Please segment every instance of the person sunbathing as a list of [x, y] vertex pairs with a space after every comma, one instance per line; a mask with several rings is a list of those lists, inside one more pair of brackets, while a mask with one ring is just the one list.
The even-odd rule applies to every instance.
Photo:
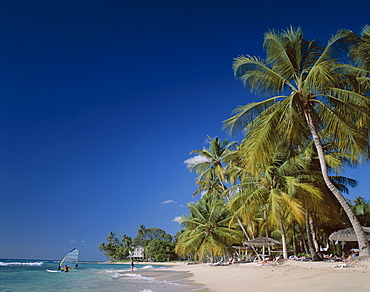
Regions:
[[270, 255], [270, 256], [264, 259], [261, 263], [270, 263], [274, 262], [274, 257]]

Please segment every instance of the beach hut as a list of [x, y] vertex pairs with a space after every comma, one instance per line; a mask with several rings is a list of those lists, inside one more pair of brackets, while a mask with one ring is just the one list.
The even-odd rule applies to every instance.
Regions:
[[[329, 240], [333, 242], [336, 241], [348, 242], [357, 241], [357, 237], [356, 236], [353, 228], [348, 228], [340, 230], [334, 232], [329, 236]], [[370, 227], [363, 227], [364, 230], [368, 241], [370, 241]]]
[[237, 254], [239, 258], [243, 255], [242, 254], [243, 252], [246, 256], [246, 251], [248, 248], [248, 246], [232, 245], [231, 247], [237, 251]]
[[[245, 245], [249, 246], [258, 247], [262, 247], [262, 249], [263, 259], [265, 256], [265, 247], [268, 246], [282, 245], [282, 243], [278, 241], [268, 237], [260, 237], [244, 242]], [[259, 257], [260, 257], [258, 254], [256, 255]]]

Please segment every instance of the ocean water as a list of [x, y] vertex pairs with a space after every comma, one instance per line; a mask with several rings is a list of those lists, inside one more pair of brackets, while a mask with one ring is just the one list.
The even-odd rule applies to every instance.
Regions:
[[7, 292], [27, 292], [31, 291], [36, 292], [47, 292], [51, 291], [66, 292], [112, 291], [129, 292], [182, 292], [193, 291], [204, 292], [209, 290], [205, 287], [188, 280], [189, 274], [170, 271], [168, 267], [162, 266], [140, 265], [135, 265], [135, 269], [132, 273], [129, 264], [112, 264], [85, 262], [80, 262], [78, 268], [71, 270], [67, 273], [63, 272], [51, 273], [46, 271], [47, 269], [54, 270], [58, 267], [58, 261], [30, 260], [0, 260], [0, 291]]

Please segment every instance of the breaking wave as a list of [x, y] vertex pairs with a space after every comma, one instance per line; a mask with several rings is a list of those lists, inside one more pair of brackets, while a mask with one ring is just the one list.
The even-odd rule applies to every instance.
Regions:
[[0, 266], [42, 266], [43, 264], [43, 262], [0, 262]]

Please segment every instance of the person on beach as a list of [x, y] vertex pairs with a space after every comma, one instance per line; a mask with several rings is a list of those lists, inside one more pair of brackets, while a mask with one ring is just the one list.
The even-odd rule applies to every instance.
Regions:
[[66, 265], [65, 264], [64, 271], [65, 272], [69, 272], [69, 267]]
[[264, 259], [261, 263], [270, 263], [274, 262], [274, 257], [270, 255], [270, 256]]
[[131, 266], [131, 270], [133, 273], [134, 267], [134, 262], [132, 258], [131, 260], [131, 264], [130, 262]]

